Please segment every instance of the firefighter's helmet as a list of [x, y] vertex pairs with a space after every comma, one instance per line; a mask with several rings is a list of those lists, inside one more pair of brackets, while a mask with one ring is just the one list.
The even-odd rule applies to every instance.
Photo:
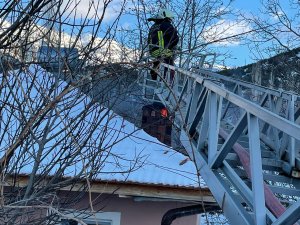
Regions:
[[174, 13], [171, 11], [167, 9], [161, 9], [158, 14], [158, 17], [162, 18], [166, 18], [173, 19], [174, 17]]

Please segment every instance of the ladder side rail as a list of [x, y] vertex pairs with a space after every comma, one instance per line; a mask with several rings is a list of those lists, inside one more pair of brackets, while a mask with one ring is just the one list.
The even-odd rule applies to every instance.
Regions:
[[249, 142], [251, 173], [251, 178], [253, 197], [253, 207], [255, 215], [255, 219], [256, 225], [266, 225], [266, 213], [265, 204], [264, 185], [263, 176], [262, 163], [261, 150], [259, 138], [259, 127], [258, 118], [250, 113], [247, 113], [248, 126]]
[[[207, 76], [219, 79], [225, 81], [231, 82], [238, 85], [252, 89], [254, 89], [258, 91], [270, 94], [274, 96], [284, 98], [282, 99], [290, 100], [292, 96], [293, 95], [297, 96], [295, 97], [297, 102], [300, 102], [300, 96], [295, 94], [291, 92], [273, 89], [274, 88], [266, 87], [262, 86], [244, 81], [236, 79], [222, 75], [219, 74], [206, 69], [200, 68], [199, 71], [200, 74], [203, 74]], [[195, 78], [198, 78], [200, 75], [197, 73], [189, 71], [187, 71], [184, 69], [166, 64], [165, 63], [161, 63], [162, 66], [175, 70], [177, 70], [188, 76]]]
[[[296, 108], [295, 113], [297, 113], [297, 117], [300, 116], [300, 110], [298, 106], [297, 108], [297, 104], [300, 105], [300, 96], [294, 95], [293, 93], [280, 91], [270, 88], [268, 88], [254, 84], [243, 81], [238, 80], [218, 74], [208, 70], [202, 69], [200, 69], [201, 73], [202, 74], [198, 74], [188, 71], [184, 70], [180, 68], [162, 63], [163, 66], [177, 70], [181, 71], [185, 75], [195, 79], [195, 78], [208, 79], [207, 76], [217, 78], [223, 80], [221, 81], [226, 81], [233, 82], [235, 86], [236, 85], [238, 86], [237, 95], [242, 95], [241, 91], [242, 87], [256, 90], [261, 93], [260, 96], [262, 97], [266, 93], [275, 98], [283, 99], [287, 101], [291, 100], [294, 96], [296, 104], [295, 105]], [[260, 102], [258, 98], [256, 102]], [[202, 77], [200, 76], [203, 75]]]
[[[289, 142], [288, 150], [289, 156], [289, 161], [290, 167], [295, 167], [296, 149], [296, 141], [294, 137], [290, 137]], [[295, 103], [295, 96], [292, 96], [292, 98], [288, 103], [288, 107], [289, 111], [288, 112], [289, 120], [293, 122], [295, 122]]]
[[199, 68], [199, 72], [208, 76], [216, 78], [224, 81], [231, 82], [235, 84], [240, 84], [238, 85], [242, 86], [259, 91], [268, 93], [278, 97], [281, 97], [285, 99], [289, 100], [293, 94], [293, 93], [286, 91], [282, 91], [267, 87], [262, 86], [257, 84], [255, 84], [248, 82], [236, 79], [219, 74], [206, 69], [201, 68], [200, 70]]
[[209, 121], [208, 140], [208, 164], [210, 165], [213, 160], [213, 159], [217, 153], [218, 141], [218, 134], [219, 132], [217, 128], [218, 109], [217, 100], [217, 94], [211, 91], [209, 91], [208, 95], [209, 103], [208, 108], [209, 106]]

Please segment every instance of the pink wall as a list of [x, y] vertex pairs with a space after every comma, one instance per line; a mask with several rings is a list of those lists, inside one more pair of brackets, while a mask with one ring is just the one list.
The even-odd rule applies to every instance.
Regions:
[[[136, 201], [132, 198], [121, 198], [116, 195], [97, 194], [93, 194], [92, 198], [94, 210], [100, 210], [110, 212], [121, 212], [121, 225], [160, 225], [163, 215], [169, 210], [175, 208], [183, 207], [192, 204], [186, 204], [178, 202], [168, 201], [162, 201], [158, 202], [152, 201]], [[197, 225], [197, 215], [190, 216], [176, 219], [171, 225]], [[89, 207], [87, 194], [82, 201], [78, 202], [76, 206], [77, 209], [85, 209]]]

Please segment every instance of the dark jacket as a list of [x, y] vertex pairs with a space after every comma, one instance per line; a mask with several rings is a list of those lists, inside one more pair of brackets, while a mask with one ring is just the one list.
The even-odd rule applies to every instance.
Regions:
[[162, 20], [156, 20], [154, 25], [150, 28], [148, 37], [148, 41], [149, 49], [151, 56], [156, 57], [170, 57], [173, 55], [173, 51], [179, 41], [178, 33], [176, 29], [174, 27], [169, 19], [164, 19]]

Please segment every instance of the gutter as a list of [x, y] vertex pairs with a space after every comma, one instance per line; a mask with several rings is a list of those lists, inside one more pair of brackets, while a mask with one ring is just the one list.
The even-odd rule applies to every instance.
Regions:
[[161, 223], [161, 225], [171, 225], [172, 223], [175, 219], [187, 216], [209, 212], [220, 210], [220, 206], [214, 204], [210, 205], [199, 204], [195, 205], [172, 209], [166, 212], [163, 217]]

